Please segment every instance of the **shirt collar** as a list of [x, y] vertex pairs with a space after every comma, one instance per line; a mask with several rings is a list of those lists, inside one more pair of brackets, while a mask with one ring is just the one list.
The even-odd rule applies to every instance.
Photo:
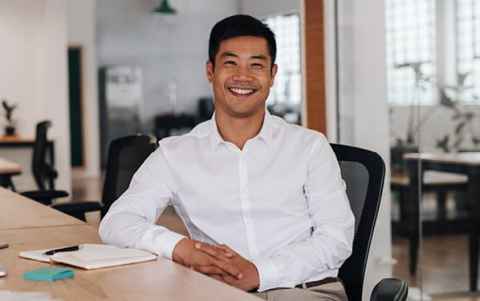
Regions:
[[[273, 138], [274, 124], [272, 115], [266, 109], [264, 117], [264, 121], [258, 135], [251, 139], [259, 139], [265, 142], [266, 146], [270, 145]], [[209, 136], [211, 145], [214, 150], [221, 144], [225, 143], [224, 139], [221, 136], [218, 129], [215, 119], [215, 112], [210, 121], [211, 126], [210, 127], [210, 132]]]

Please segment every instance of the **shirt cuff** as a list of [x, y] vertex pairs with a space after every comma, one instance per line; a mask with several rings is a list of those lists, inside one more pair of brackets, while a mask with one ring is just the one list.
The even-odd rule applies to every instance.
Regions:
[[259, 285], [258, 292], [262, 292], [270, 289], [278, 287], [279, 279], [278, 279], [280, 275], [277, 270], [271, 258], [264, 257], [266, 258], [259, 258], [252, 260], [257, 269], [259, 276]]
[[153, 249], [152, 251], [165, 258], [172, 259], [174, 249], [176, 245], [181, 239], [185, 238], [185, 236], [164, 228], [160, 226], [157, 230], [152, 232], [152, 237], [143, 237], [147, 242], [148, 240], [153, 241]]

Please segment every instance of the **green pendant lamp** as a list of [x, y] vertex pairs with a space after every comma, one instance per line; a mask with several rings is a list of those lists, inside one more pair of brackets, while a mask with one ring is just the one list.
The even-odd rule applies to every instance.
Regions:
[[158, 13], [168, 15], [173, 15], [177, 13], [177, 11], [173, 8], [170, 5], [168, 0], [162, 0], [158, 7], [156, 7], [153, 11], [154, 13]]

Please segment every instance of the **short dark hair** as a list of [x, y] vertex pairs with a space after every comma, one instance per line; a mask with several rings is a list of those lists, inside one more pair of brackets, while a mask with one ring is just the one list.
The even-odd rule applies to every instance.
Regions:
[[272, 67], [275, 62], [276, 56], [276, 45], [275, 36], [271, 29], [265, 24], [259, 20], [249, 15], [239, 15], [241, 14], [228, 17], [216, 23], [211, 31], [209, 41], [209, 61], [214, 64], [216, 53], [217, 55], [221, 42], [231, 38], [245, 36], [252, 36], [265, 38], [268, 44], [268, 48], [272, 61]]

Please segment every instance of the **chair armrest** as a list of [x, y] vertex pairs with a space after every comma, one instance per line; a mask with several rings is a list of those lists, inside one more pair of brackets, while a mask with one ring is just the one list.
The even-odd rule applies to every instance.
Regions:
[[408, 293], [408, 286], [406, 282], [402, 280], [393, 278], [385, 278], [380, 281], [374, 288], [371, 295], [370, 301], [405, 301], [407, 297]]
[[85, 221], [85, 213], [95, 211], [100, 211], [102, 207], [103, 207], [101, 203], [92, 201], [80, 201], [78, 202], [70, 202], [57, 204], [53, 204], [52, 207], [53, 208], [83, 221]]
[[51, 207], [55, 209], [59, 210], [63, 212], [89, 212], [101, 210], [102, 206], [99, 202], [93, 201], [78, 201], [76, 202], [70, 202], [54, 204]]
[[53, 199], [59, 198], [66, 197], [69, 195], [66, 191], [56, 190], [37, 190], [35, 191], [27, 191], [20, 193], [24, 196], [46, 205], [50, 205], [52, 203]]

